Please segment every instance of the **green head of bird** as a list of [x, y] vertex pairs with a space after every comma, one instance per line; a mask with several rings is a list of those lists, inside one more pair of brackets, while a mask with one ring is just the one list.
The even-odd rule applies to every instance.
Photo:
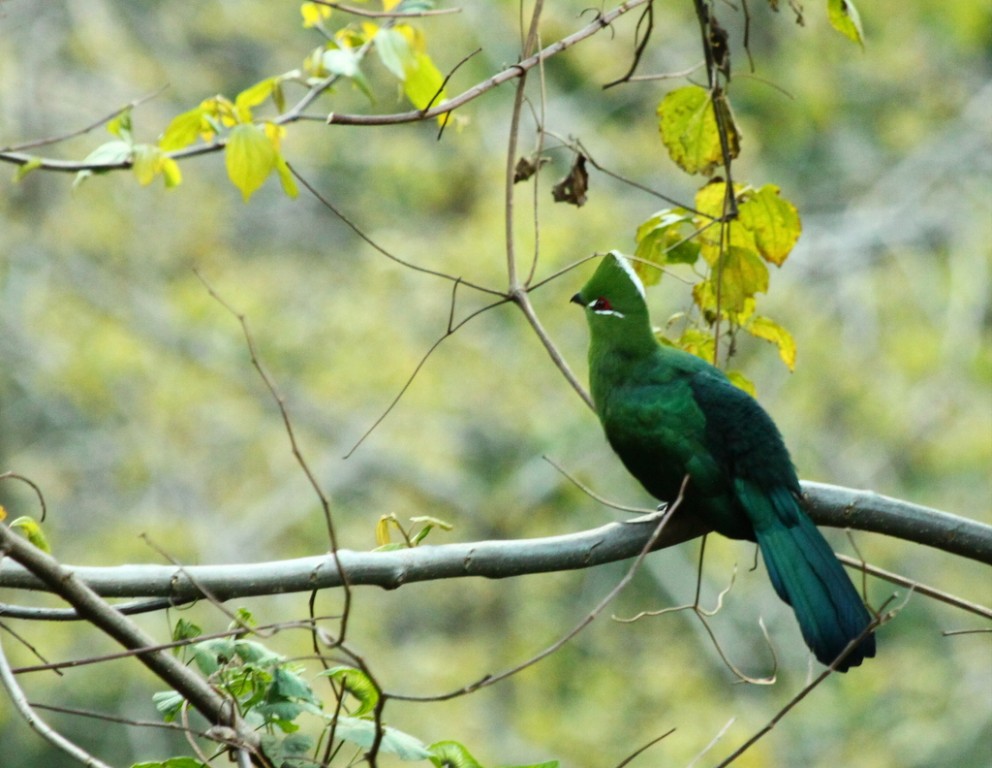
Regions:
[[651, 346], [656, 345], [651, 329], [643, 284], [631, 265], [623, 256], [616, 252], [610, 252], [602, 260], [594, 274], [581, 290], [572, 297], [571, 301], [584, 307], [594, 345], [604, 342], [625, 346], [650, 342]]

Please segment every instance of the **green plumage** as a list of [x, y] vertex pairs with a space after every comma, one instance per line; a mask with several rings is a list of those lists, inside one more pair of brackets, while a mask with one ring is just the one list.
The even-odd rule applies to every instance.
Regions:
[[[641, 284], [627, 261], [610, 253], [573, 301], [585, 307], [591, 338], [589, 357], [591, 394], [608, 440], [630, 473], [657, 499], [670, 502], [677, 497], [686, 474], [690, 477], [684, 502], [685, 511], [700, 515], [717, 531], [732, 538], [756, 540], [775, 590], [793, 608], [806, 643], [822, 663], [829, 664], [869, 625], [870, 617], [854, 587], [825, 540], [801, 507], [799, 482], [784, 442], [770, 417], [752, 397], [730, 383], [720, 370], [691, 354], [659, 344], [652, 331]], [[874, 636], [867, 637], [837, 668], [843, 672], [875, 654]]]

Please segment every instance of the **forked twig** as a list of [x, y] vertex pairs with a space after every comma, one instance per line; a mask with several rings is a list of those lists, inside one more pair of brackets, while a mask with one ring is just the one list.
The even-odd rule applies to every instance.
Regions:
[[576, 636], [597, 618], [631, 581], [646, 557], [652, 550], [670, 520], [682, 504], [689, 479], [688, 474], [683, 480], [678, 496], [659, 516], [659, 522], [623, 577], [592, 610], [569, 631], [556, 641], [525, 661], [497, 674], [487, 674], [475, 682], [445, 694], [429, 696], [420, 696], [389, 693], [390, 698], [407, 701], [445, 701], [465, 695], [508, 678], [530, 667], [556, 652]]

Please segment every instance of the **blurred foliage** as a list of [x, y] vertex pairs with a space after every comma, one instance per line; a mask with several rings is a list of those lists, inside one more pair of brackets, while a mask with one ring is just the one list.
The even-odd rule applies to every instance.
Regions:
[[[302, 449], [330, 497], [343, 546], [372, 550], [381, 516], [441, 518], [455, 529], [431, 533], [430, 542], [557, 534], [601, 523], [605, 512], [541, 460], [547, 453], [599, 492], [630, 503], [647, 502], [606, 447], [598, 426], [511, 306], [480, 315], [439, 346], [395, 408], [348, 460], [344, 457], [386, 408], [448, 323], [452, 285], [389, 262], [305, 193], [290, 201], [270, 182], [243, 203], [218, 155], [183, 162], [180, 188], [140, 187], [124, 173], [94, 178], [73, 191], [67, 176], [35, 171], [0, 194], [0, 466], [31, 478], [46, 494], [50, 547], [63, 562], [106, 565], [161, 560], [140, 535], [184, 562], [242, 562], [315, 554], [327, 548], [320, 506], [294, 461], [277, 408], [253, 369], [237, 321], [208, 294], [193, 267], [248, 320], [259, 354], [286, 400]], [[736, 169], [758, 187], [773, 183], [802, 215], [804, 234], [762, 304], [796, 339], [795, 373], [789, 375], [761, 340], [740, 338], [738, 360], [784, 433], [803, 477], [874, 490], [990, 522], [992, 442], [992, 212], [989, 194], [992, 12], [986, 3], [859, 1], [864, 51], [831, 31], [825, 3], [806, 9], [804, 27], [756, 2], [751, 9], [749, 70], [741, 16], [721, 11], [735, 73], [731, 95], [742, 144]], [[781, 664], [776, 686], [736, 686], [697, 621], [685, 613], [620, 625], [601, 618], [557, 654], [498, 686], [440, 704], [391, 702], [386, 720], [427, 743], [456, 737], [485, 765], [557, 758], [566, 766], [608, 766], [674, 726], [677, 730], [640, 759], [642, 764], [686, 765], [733, 719], [704, 764], [713, 763], [765, 724], [804, 683], [808, 659], [789, 611], [777, 601], [747, 544], [709, 541], [702, 600], [710, 605], [737, 563], [738, 579], [713, 627], [725, 649], [746, 672], [767, 673], [771, 665], [756, 619], [765, 617]], [[168, 90], [133, 110], [130, 131], [136, 142], [152, 144], [172, 119], [213, 94], [236, 94], [294, 67], [315, 42], [292, 4], [120, 2], [102, 0], [38, 4], [9, 0], [0, 7], [0, 145], [65, 134], [167, 84]], [[375, 240], [404, 260], [490, 285], [505, 282], [502, 189], [511, 87], [503, 86], [461, 110], [461, 131], [431, 123], [371, 128], [300, 123], [279, 140], [281, 154]], [[914, 595], [883, 630], [873, 663], [823, 684], [736, 765], [987, 766], [992, 718], [992, 656], [987, 635], [940, 636], [942, 630], [976, 627], [977, 618]], [[446, 692], [533, 655], [579, 621], [625, 572], [618, 566], [504, 581], [416, 584], [393, 592], [357, 591], [349, 638], [388, 690], [422, 694]], [[624, 18], [613, 34], [601, 34], [547, 62], [545, 107], [532, 103], [550, 131], [580, 139], [597, 163], [688, 203], [696, 191], [660, 144], [654, 108], [682, 79], [600, 88], [626, 71], [633, 55], [636, 19]], [[573, 154], [555, 145], [539, 175], [541, 277], [597, 250], [634, 250], [636, 229], [658, 209], [658, 200], [592, 170], [586, 206], [551, 206], [550, 186], [569, 171]], [[446, 73], [479, 46], [446, 85], [455, 94], [504, 68], [520, 54], [517, 4], [472, 3], [456, 14], [417, 20], [439, 71]], [[21, 676], [31, 700], [154, 720], [156, 680], [131, 662]], [[989, 569], [899, 541], [857, 534], [865, 559], [975, 601], [992, 604]], [[185, 743], [167, 732], [44, 713], [66, 735], [116, 765], [186, 752]], [[611, 610], [622, 616], [692, 599], [697, 546], [654, 554]], [[639, 73], [678, 72], [700, 61], [698, 28], [689, 3], [661, 6]], [[543, 321], [574, 367], [582, 370], [587, 331], [568, 298], [588, 273], [581, 267], [533, 294]], [[84, 627], [9, 623], [50, 660], [116, 651], [111, 641]], [[383, 61], [365, 72], [377, 101], [347, 83], [336, 89], [333, 110], [384, 113], [409, 109]], [[68, 766], [3, 706], [0, 721], [4, 768]], [[589, 22], [581, 3], [549, 3], [541, 36], [548, 42]], [[649, 296], [657, 322], [693, 305], [687, 287], [667, 279]], [[305, 615], [306, 595], [252, 600], [247, 607], [267, 623]], [[11, 518], [39, 512], [30, 491], [5, 482], [0, 497]], [[291, 658], [310, 654], [309, 635], [286, 630], [269, 642], [274, 652]], [[64, 157], [84, 157], [105, 139], [88, 133], [57, 147]], [[228, 621], [202, 604], [180, 614], [213, 632]], [[15, 665], [38, 661], [6, 634], [3, 646]], [[172, 615], [140, 618], [147, 631], [168, 638]], [[456, 321], [485, 301], [460, 287]], [[517, 250], [526, 255], [535, 243], [521, 215]], [[320, 595], [318, 613], [340, 611], [340, 595]], [[879, 605], [893, 588], [873, 581], [869, 597]], [[535, 144], [528, 126], [520, 148]]]

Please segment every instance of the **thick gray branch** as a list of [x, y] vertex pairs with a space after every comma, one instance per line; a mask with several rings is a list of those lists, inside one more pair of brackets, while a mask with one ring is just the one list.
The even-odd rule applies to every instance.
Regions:
[[[566, 535], [533, 539], [450, 544], [384, 552], [339, 551], [339, 559], [351, 585], [376, 585], [390, 590], [411, 582], [475, 576], [497, 578], [589, 567], [636, 556], [654, 530], [650, 524], [612, 523], [594, 529]], [[164, 598], [179, 602], [201, 597], [199, 584], [218, 600], [337, 587], [343, 582], [332, 558], [327, 555], [251, 564], [191, 566], [184, 569], [169, 565], [128, 565], [112, 567], [63, 567], [95, 592], [106, 597], [131, 598]], [[817, 524], [881, 533], [945, 551], [992, 565], [992, 526], [869, 492], [807, 482], [803, 486], [811, 516]], [[50, 587], [14, 562], [0, 562], [0, 587], [48, 591]], [[706, 528], [690, 517], [674, 517], [658, 543], [659, 550], [706, 533]], [[43, 611], [38, 618], [58, 618], [50, 611]]]

